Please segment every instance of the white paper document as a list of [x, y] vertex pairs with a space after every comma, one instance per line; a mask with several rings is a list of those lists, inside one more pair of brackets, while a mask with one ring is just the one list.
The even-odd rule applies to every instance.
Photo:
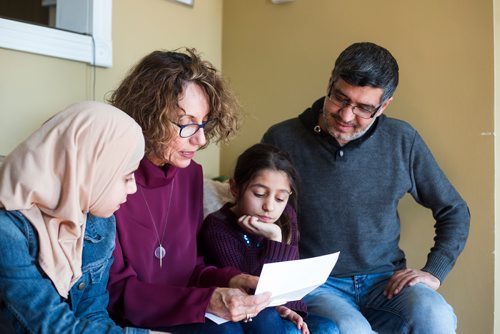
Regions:
[[325, 282], [330, 274], [338, 259], [339, 252], [331, 254], [305, 259], [264, 264], [255, 293], [256, 295], [268, 291], [272, 293], [270, 306], [276, 306], [281, 305], [289, 301], [299, 300], [307, 294]]
[[[271, 301], [269, 306], [275, 306], [282, 305], [290, 301], [300, 300], [307, 294], [325, 282], [333, 269], [339, 257], [339, 252], [331, 254], [305, 259], [264, 264], [255, 293], [256, 295], [266, 292], [271, 292]], [[219, 324], [228, 321], [207, 312], [206, 317], [214, 321]]]

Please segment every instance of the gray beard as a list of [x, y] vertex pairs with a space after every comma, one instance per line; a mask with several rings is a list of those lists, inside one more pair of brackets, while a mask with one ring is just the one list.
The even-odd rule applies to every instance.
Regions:
[[[343, 146], [349, 142], [359, 138], [363, 136], [371, 127], [374, 123], [376, 118], [376, 116], [371, 123], [364, 129], [358, 131], [348, 136], [347, 135], [337, 134], [332, 131], [327, 127], [327, 129], [328, 133], [336, 139], [340, 146]], [[339, 142], [341, 140], [343, 143]]]

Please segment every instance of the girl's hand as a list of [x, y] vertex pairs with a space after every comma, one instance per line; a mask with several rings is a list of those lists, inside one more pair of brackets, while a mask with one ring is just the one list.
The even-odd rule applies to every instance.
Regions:
[[267, 223], [259, 221], [258, 217], [253, 216], [243, 215], [238, 220], [238, 224], [246, 231], [253, 234], [261, 236], [273, 241], [282, 242], [282, 237], [281, 228], [277, 225], [273, 223]]
[[303, 319], [299, 314], [292, 310], [284, 306], [277, 306], [276, 309], [282, 318], [286, 319], [293, 322], [297, 327], [299, 329], [300, 329], [302, 334], [309, 334], [309, 331], [307, 325], [303, 320]]

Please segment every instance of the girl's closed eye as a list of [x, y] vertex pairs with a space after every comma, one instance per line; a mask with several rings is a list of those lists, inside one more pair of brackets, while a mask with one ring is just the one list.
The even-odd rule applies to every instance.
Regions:
[[288, 202], [289, 199], [292, 192], [284, 191], [286, 190], [280, 190], [276, 197], [275, 196], [276, 201], [281, 203], [284, 202]]
[[259, 193], [255, 192], [253, 193], [255, 197], [260, 198], [262, 198], [266, 196], [266, 194], [264, 193]]
[[128, 182], [132, 182], [135, 181], [135, 176], [133, 172], [131, 173], [127, 175], [126, 175], [125, 180], [128, 184]]
[[287, 198], [281, 198], [277, 197], [276, 200], [278, 202], [283, 203], [281, 202], [285, 202], [289, 199]]

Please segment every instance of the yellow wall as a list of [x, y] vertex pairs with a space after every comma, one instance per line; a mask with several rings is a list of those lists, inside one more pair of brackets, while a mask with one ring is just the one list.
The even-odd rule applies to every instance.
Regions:
[[[440, 291], [453, 306], [459, 318], [458, 333], [491, 333], [493, 329], [493, 241], [494, 223], [493, 200], [494, 185], [493, 136], [487, 134], [493, 131], [493, 3], [489, 1], [467, 0], [431, 0], [413, 1], [387, 0], [380, 1], [300, 0], [276, 6], [269, 1], [246, 1], [226, 0], [224, 4], [223, 27], [223, 72], [231, 81], [247, 113], [246, 122], [238, 138], [221, 151], [221, 173], [229, 174], [239, 153], [251, 144], [260, 140], [263, 133], [271, 124], [297, 115], [325, 92], [329, 74], [338, 53], [351, 43], [358, 41], [372, 41], [388, 48], [399, 61], [401, 81], [393, 103], [386, 112], [390, 116], [405, 119], [415, 126], [427, 142], [444, 171], [469, 204], [472, 216], [470, 236], [464, 252]], [[402, 221], [402, 245], [408, 256], [410, 266], [421, 267], [432, 244], [433, 222], [430, 213], [420, 207], [410, 198], [405, 198], [399, 207]]]
[[[154, 49], [170, 49], [182, 46], [195, 46], [229, 78], [247, 112], [246, 124], [239, 135], [230, 145], [221, 148], [221, 174], [230, 174], [236, 156], [245, 148], [259, 139], [270, 124], [295, 116], [324, 92], [332, 65], [339, 52], [353, 42], [366, 40], [385, 45], [397, 58], [401, 68], [401, 82], [393, 103], [387, 111], [388, 115], [405, 119], [414, 125], [424, 137], [447, 175], [468, 202], [472, 213], [471, 234], [465, 250], [454, 269], [440, 290], [454, 307], [459, 318], [459, 333], [491, 333], [493, 329], [493, 241], [494, 223], [493, 200], [494, 184], [493, 137], [486, 134], [493, 132], [493, 5], [492, 1], [472, 0], [409, 1], [391, 0], [376, 1], [300, 0], [282, 5], [274, 5], [268, 0], [253, 1], [235, 0], [196, 0], [193, 9], [166, 0], [113, 1], [113, 30], [114, 66], [108, 69], [97, 68], [96, 99], [103, 100], [106, 93], [114, 89], [131, 65]], [[92, 68], [82, 63], [0, 49], [0, 154], [6, 154], [50, 115], [72, 102], [92, 98]], [[403, 199], [400, 211], [403, 222], [403, 244], [411, 266], [421, 267], [432, 241], [432, 220], [429, 213], [408, 199]], [[208, 176], [219, 175], [218, 148], [212, 147], [197, 156]]]
[[[196, 1], [194, 8], [166, 0], [120, 0], [113, 2], [113, 68], [97, 68], [96, 93], [96, 100], [103, 101], [106, 95], [117, 86], [129, 68], [145, 55], [156, 49], [172, 49], [184, 46], [196, 47], [206, 59], [212, 62], [217, 68], [221, 68], [222, 36], [222, 0]], [[7, 154], [46, 119], [51, 115], [71, 103], [92, 98], [92, 67], [82, 63], [4, 49], [0, 50], [0, 155]], [[212, 176], [219, 175], [219, 161], [210, 157], [219, 156], [219, 148], [213, 146], [198, 154], [196, 159], [202, 163], [206, 174]]]
[[[500, 71], [499, 67], [500, 65], [500, 0], [494, 0], [494, 43], [495, 47], [494, 49], [495, 53], [494, 64], [495, 62], [494, 71], [495, 87], [494, 92], [496, 97], [500, 96]], [[500, 222], [497, 217], [500, 212], [500, 201], [497, 194], [500, 192], [500, 170], [496, 167], [495, 174], [495, 230], [500, 229]], [[497, 306], [500, 302], [500, 292], [498, 288], [498, 279], [500, 276], [500, 261], [499, 257], [495, 257], [495, 282], [494, 305]], [[500, 129], [500, 105], [497, 97], [495, 98], [494, 109], [494, 119], [495, 129]], [[495, 333], [500, 333], [500, 316], [499, 312], [494, 312], [494, 324]], [[495, 148], [495, 166], [500, 166], [500, 152]], [[495, 233], [495, 245], [500, 245], [500, 237], [499, 233]], [[500, 139], [497, 134], [495, 137], [495, 147], [498, 148], [500, 144]]]

